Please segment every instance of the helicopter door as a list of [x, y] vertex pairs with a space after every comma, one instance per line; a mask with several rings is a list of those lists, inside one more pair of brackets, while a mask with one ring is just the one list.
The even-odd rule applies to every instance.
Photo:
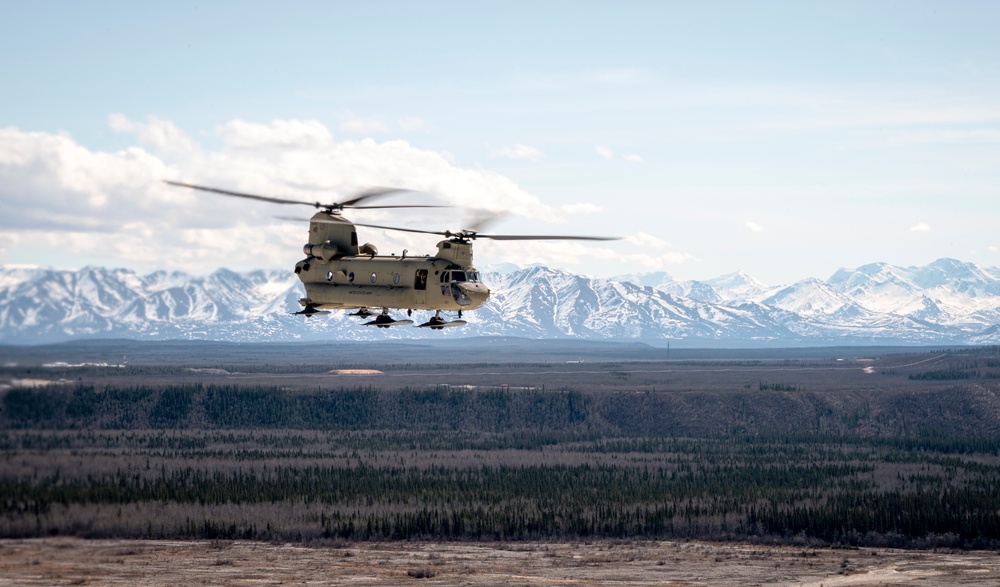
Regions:
[[422, 304], [426, 302], [426, 295], [428, 274], [428, 270], [424, 269], [420, 269], [415, 272], [415, 283], [414, 281], [415, 300], [418, 304]]

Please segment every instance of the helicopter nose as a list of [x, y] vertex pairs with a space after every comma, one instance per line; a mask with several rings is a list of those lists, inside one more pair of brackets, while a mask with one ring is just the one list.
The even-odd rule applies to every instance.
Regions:
[[485, 303], [488, 299], [491, 291], [482, 283], [477, 283], [463, 282], [465, 283], [456, 284], [462, 291], [472, 302], [466, 309], [473, 309], [478, 307]]

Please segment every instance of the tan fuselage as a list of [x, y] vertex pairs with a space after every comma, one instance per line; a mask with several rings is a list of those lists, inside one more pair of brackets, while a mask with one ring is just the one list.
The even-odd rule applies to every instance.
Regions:
[[489, 289], [479, 282], [472, 264], [472, 242], [455, 239], [438, 242], [437, 256], [379, 256], [373, 244], [359, 245], [355, 226], [341, 216], [318, 212], [311, 219], [308, 243], [304, 247], [306, 258], [296, 264], [295, 271], [305, 286], [306, 298], [300, 301], [301, 306], [324, 309], [387, 308], [415, 310], [472, 310], [484, 304], [489, 298]]
[[484, 284], [466, 280], [458, 281], [454, 279], [457, 267], [452, 261], [435, 257], [345, 256], [327, 261], [317, 258], [302, 260], [296, 266], [296, 272], [305, 286], [308, 303], [317, 308], [331, 309], [378, 308], [393, 308], [419, 310], [470, 310], [478, 308], [487, 301], [490, 291]]

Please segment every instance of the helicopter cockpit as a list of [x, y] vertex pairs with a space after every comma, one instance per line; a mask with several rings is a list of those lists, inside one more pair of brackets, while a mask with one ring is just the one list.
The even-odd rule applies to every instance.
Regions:
[[468, 306], [474, 303], [473, 297], [485, 299], [489, 294], [489, 290], [480, 281], [478, 272], [474, 270], [466, 270], [457, 266], [453, 266], [441, 272], [440, 278], [442, 294], [448, 295], [449, 293], [460, 306]]
[[451, 270], [443, 271], [441, 275], [441, 283], [457, 283], [461, 282], [478, 283], [480, 282], [478, 271], [470, 271], [459, 269], [453, 269]]

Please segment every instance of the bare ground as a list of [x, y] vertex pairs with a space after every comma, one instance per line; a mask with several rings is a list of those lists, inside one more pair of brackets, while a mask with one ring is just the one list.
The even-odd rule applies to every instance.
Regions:
[[347, 543], [324, 547], [254, 542], [92, 540], [61, 538], [0, 540], [0, 585], [133, 585], [152, 586], [209, 585], [232, 586], [257, 585], [631, 585], [793, 586], [830, 587], [865, 586], [1000, 586], [1000, 553], [977, 551], [928, 552], [885, 549], [840, 550], [695, 542], [489, 543], [439, 543], [425, 542]]

